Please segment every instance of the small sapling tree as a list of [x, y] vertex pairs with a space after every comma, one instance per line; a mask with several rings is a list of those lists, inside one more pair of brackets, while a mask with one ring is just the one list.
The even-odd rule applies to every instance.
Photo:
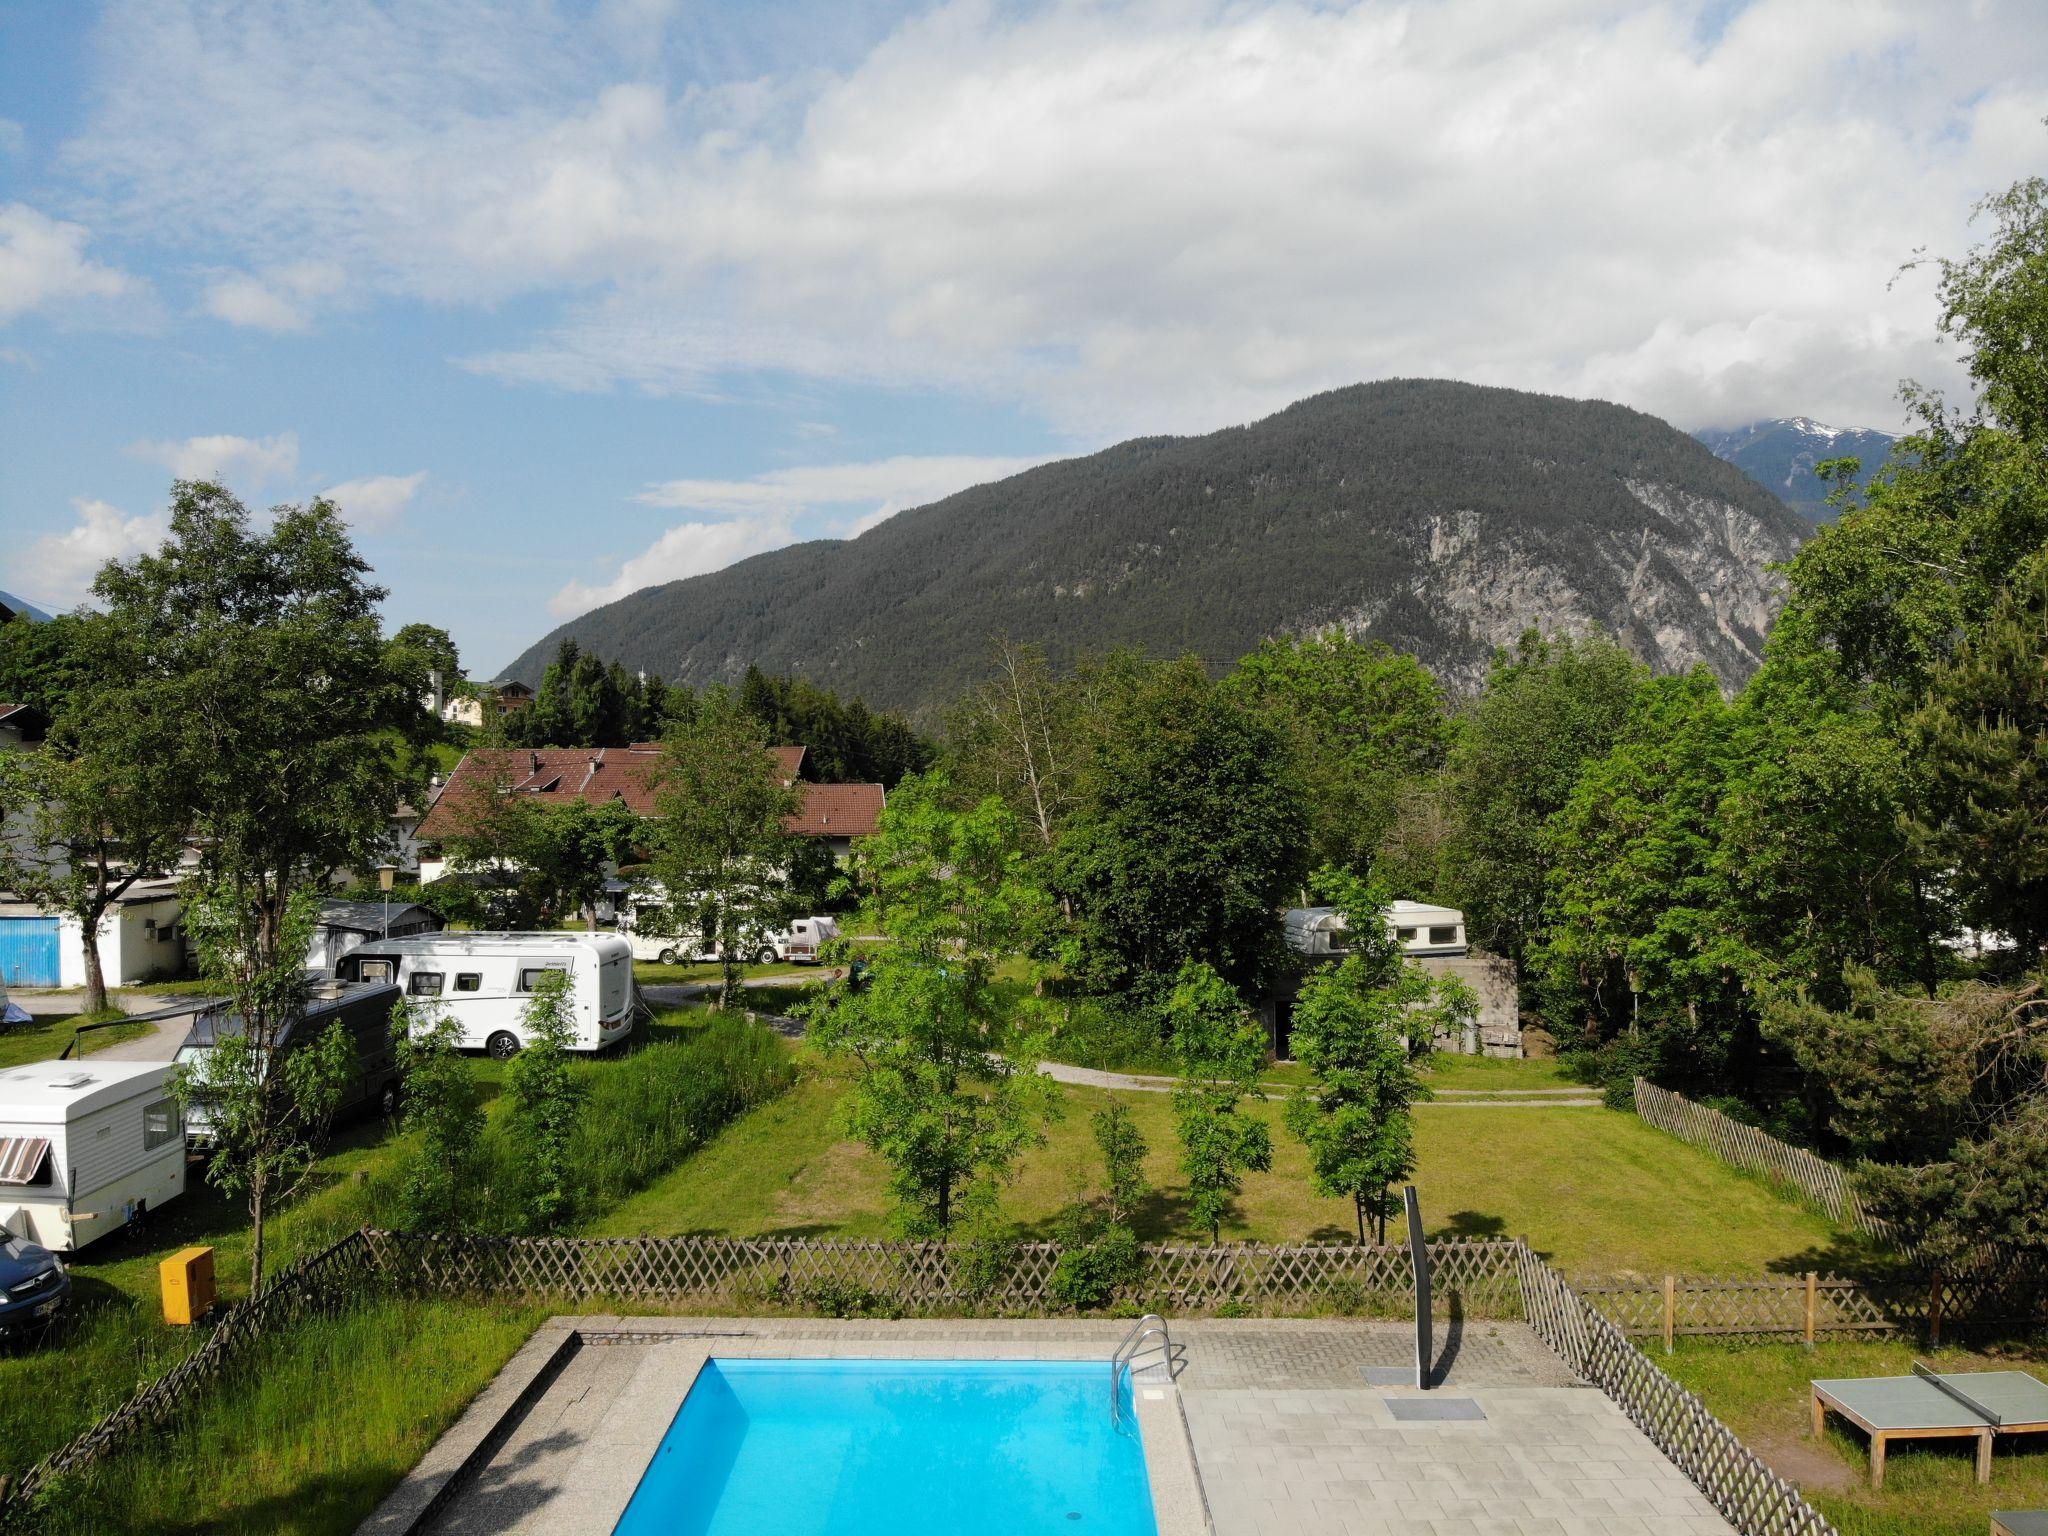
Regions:
[[1241, 1188], [1243, 1173], [1271, 1168], [1271, 1137], [1265, 1122], [1244, 1113], [1243, 1099], [1258, 1096], [1257, 1080], [1266, 1065], [1267, 1041], [1235, 989], [1205, 962], [1183, 964], [1164, 1003], [1165, 1022], [1180, 1068], [1180, 1081], [1173, 1093], [1174, 1116], [1192, 1215], [1213, 1244], [1220, 1240], [1220, 1223]]
[[420, 1138], [406, 1165], [401, 1198], [404, 1220], [415, 1230], [463, 1230], [475, 1224], [473, 1218], [484, 1195], [483, 1112], [480, 1086], [469, 1064], [457, 1053], [462, 1037], [461, 1024], [435, 1001], [407, 998], [394, 1012], [392, 1024], [404, 1079], [404, 1126]]
[[575, 1200], [572, 1148], [575, 1123], [583, 1094], [567, 1055], [575, 1031], [566, 1000], [568, 972], [554, 969], [542, 974], [522, 1018], [530, 1040], [512, 1059], [507, 1076], [512, 1109], [507, 1123], [520, 1172], [524, 1220], [537, 1231], [553, 1231], [571, 1215]]

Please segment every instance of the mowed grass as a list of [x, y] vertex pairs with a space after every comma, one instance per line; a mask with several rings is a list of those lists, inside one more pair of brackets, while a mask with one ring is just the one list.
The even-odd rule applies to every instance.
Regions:
[[63, 1482], [39, 1516], [38, 1529], [59, 1536], [118, 1530], [140, 1536], [180, 1536], [201, 1531], [289, 1536], [333, 1536], [353, 1529], [525, 1340], [541, 1316], [537, 1310], [457, 1303], [380, 1300], [331, 1319], [311, 1319], [256, 1346], [218, 1387], [189, 1400], [164, 1433]]
[[108, 1021], [111, 1027], [93, 1029], [80, 1038], [74, 1056], [91, 1054], [117, 1042], [139, 1037], [154, 1028], [149, 1024], [131, 1021], [111, 1022], [121, 1017], [115, 1011], [104, 1015], [36, 1016], [29, 1023], [0, 1030], [0, 1069], [58, 1057], [84, 1024]]
[[[1423, 1108], [1417, 1114], [1418, 1185], [1433, 1237], [1525, 1236], [1554, 1263], [1576, 1273], [1755, 1273], [1764, 1267], [1825, 1267], [1848, 1241], [1837, 1228], [1701, 1151], [1646, 1127], [1632, 1115], [1601, 1109], [1482, 1106]], [[677, 1233], [869, 1238], [890, 1236], [892, 1216], [881, 1161], [843, 1136], [836, 1113], [847, 1084], [839, 1069], [803, 1051], [801, 1081], [785, 1097], [737, 1121], [674, 1172], [620, 1205], [591, 1229], [602, 1236]], [[1189, 1216], [1167, 1094], [1069, 1088], [1062, 1117], [1047, 1127], [1047, 1143], [1027, 1154], [1005, 1196], [1005, 1209], [1022, 1231], [1043, 1235], [1059, 1207], [1100, 1176], [1088, 1118], [1113, 1097], [1127, 1104], [1148, 1144], [1147, 1174], [1155, 1188], [1138, 1213], [1138, 1234], [1147, 1241], [1202, 1241]], [[1349, 1202], [1313, 1194], [1305, 1149], [1281, 1125], [1278, 1098], [1253, 1107], [1273, 1128], [1274, 1168], [1251, 1176], [1221, 1234], [1226, 1240], [1345, 1241], [1357, 1236]]]
[[1668, 1358], [1651, 1345], [1652, 1358], [1690, 1389], [1774, 1469], [1801, 1485], [1808, 1498], [1847, 1536], [1984, 1536], [1990, 1510], [2048, 1507], [2048, 1436], [2001, 1438], [1995, 1446], [1991, 1484], [1976, 1485], [1973, 1440], [1894, 1440], [1888, 1447], [1884, 1489], [1875, 1493], [1868, 1487], [1868, 1439], [1830, 1414], [1824, 1439], [1811, 1438], [1810, 1380], [1909, 1374], [1915, 1359], [1929, 1360], [1943, 1371], [2022, 1369], [2048, 1379], [2048, 1349], [2035, 1346], [1993, 1356], [1952, 1349], [1933, 1353], [1914, 1341], [1821, 1343], [1810, 1351], [1799, 1345], [1731, 1346], [1684, 1339]]

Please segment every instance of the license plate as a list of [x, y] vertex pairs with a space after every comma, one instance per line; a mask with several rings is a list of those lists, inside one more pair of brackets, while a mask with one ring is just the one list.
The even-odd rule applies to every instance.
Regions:
[[55, 1312], [62, 1298], [52, 1298], [39, 1304], [31, 1309], [31, 1315], [38, 1318], [47, 1317]]

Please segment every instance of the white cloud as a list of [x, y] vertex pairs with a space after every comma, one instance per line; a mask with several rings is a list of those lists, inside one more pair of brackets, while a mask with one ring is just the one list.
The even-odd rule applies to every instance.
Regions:
[[299, 445], [296, 433], [288, 431], [261, 439], [226, 434], [197, 436], [181, 440], [143, 440], [130, 445], [127, 451], [133, 457], [167, 467], [177, 479], [232, 483], [253, 490], [273, 480], [291, 476], [297, 470]]
[[105, 563], [155, 549], [168, 533], [168, 518], [161, 512], [129, 517], [106, 501], [75, 497], [76, 524], [66, 532], [44, 536], [29, 547], [22, 583], [59, 608], [71, 608], [89, 597], [92, 581]]
[[232, 325], [254, 328], [282, 334], [302, 332], [310, 328], [313, 302], [336, 293], [343, 284], [341, 269], [330, 263], [302, 262], [276, 269], [260, 277], [245, 272], [228, 275], [207, 286], [201, 301], [205, 312]]
[[901, 456], [875, 461], [784, 468], [746, 479], [677, 479], [650, 486], [633, 498], [641, 504], [700, 513], [708, 519], [670, 527], [647, 550], [622, 562], [614, 579], [601, 585], [572, 580], [551, 599], [550, 608], [559, 617], [572, 616], [645, 587], [719, 569], [738, 560], [786, 545], [804, 536], [855, 537], [902, 509], [935, 501], [962, 489], [1017, 473], [1044, 458], [961, 456]]
[[425, 470], [404, 476], [390, 475], [362, 477], [341, 483], [321, 492], [322, 496], [338, 504], [349, 523], [359, 530], [385, 528], [395, 522], [427, 478]]
[[46, 306], [121, 299], [139, 292], [138, 282], [125, 273], [87, 258], [83, 253], [90, 234], [83, 225], [55, 220], [22, 203], [0, 204], [0, 324], [31, 310]]
[[536, 2], [509, 28], [483, 0], [423, 0], [399, 13], [298, 4], [231, 13], [193, 1], [131, 0], [104, 29], [107, 69], [89, 130], [71, 152], [132, 224], [232, 248], [264, 296], [237, 290], [242, 323], [301, 324], [308, 310], [268, 274], [316, 258], [387, 294], [481, 306], [532, 293], [564, 300], [557, 323], [466, 359], [467, 367], [518, 383], [714, 392], [737, 370], [970, 390], [1024, 403], [1084, 439], [1243, 420], [1319, 387], [1417, 373], [1623, 398], [1686, 423], [1795, 410], [1829, 419], [1891, 421], [1898, 376], [1956, 377], [1935, 346], [1927, 282], [1887, 283], [1914, 249], [1960, 250], [1969, 203], [2039, 165], [2048, 100], [2048, 37], [2034, 0], [1753, 0], [1730, 15], [1718, 0], [1134, 0], [1013, 7], [963, 0], [910, 19], [862, 55], [666, 89], [648, 54], [666, 21], [660, 6], [621, 5], [594, 27], [577, 7]]
[[784, 546], [796, 538], [789, 516], [776, 513], [754, 519], [687, 523], [670, 528], [645, 551], [622, 562], [613, 580], [595, 585], [572, 579], [550, 599], [549, 609], [558, 618], [569, 618], [638, 590], [723, 568], [743, 558]]

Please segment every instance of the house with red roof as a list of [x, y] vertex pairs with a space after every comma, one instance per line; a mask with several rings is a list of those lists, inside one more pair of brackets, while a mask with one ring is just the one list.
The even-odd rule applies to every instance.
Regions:
[[[620, 802], [638, 816], [653, 818], [662, 753], [657, 742], [610, 748], [477, 748], [465, 754], [421, 820], [416, 834], [422, 846], [421, 879], [430, 881], [446, 871], [434, 845], [442, 838], [459, 833], [479, 806], [498, 793], [528, 796], [543, 804]], [[800, 810], [785, 822], [792, 834], [822, 842], [837, 859], [847, 856], [855, 839], [875, 833], [885, 801], [884, 786], [872, 783], [810, 783], [799, 780], [806, 749], [797, 744], [769, 748], [782, 783], [796, 786], [804, 799]]]

